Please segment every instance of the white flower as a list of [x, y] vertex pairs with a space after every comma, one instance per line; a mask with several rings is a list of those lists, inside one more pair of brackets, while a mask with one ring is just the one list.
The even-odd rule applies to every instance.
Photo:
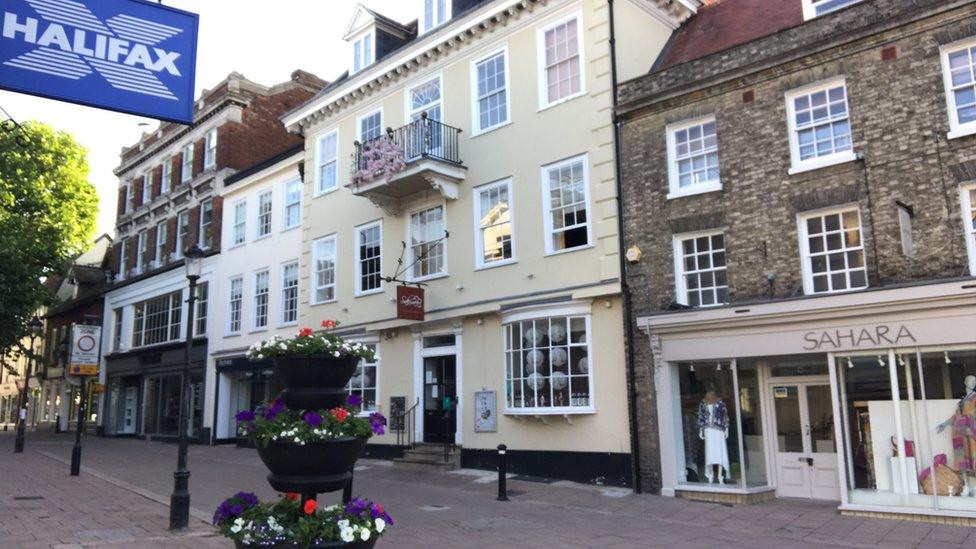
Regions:
[[335, 357], [338, 358], [341, 356], [340, 352], [336, 351], [334, 354]]
[[[338, 504], [334, 504], [324, 509], [325, 512], [331, 512], [340, 509], [340, 507]], [[348, 524], [348, 519], [344, 521]], [[342, 522], [341, 520], [340, 523]]]
[[260, 353], [256, 355], [258, 359], [263, 359], [264, 357], [264, 355]]
[[382, 533], [384, 530], [386, 526], [385, 520], [381, 518], [376, 518], [374, 522], [374, 524], [375, 528], [378, 533]]
[[345, 519], [337, 521], [337, 527], [338, 525], [340, 529], [345, 529], [349, 528], [349, 520]]
[[287, 345], [284, 343], [280, 343], [279, 346], [282, 350], [287, 350]]
[[239, 533], [242, 529], [243, 528], [239, 525], [235, 524], [229, 529], [231, 533], [235, 534]]
[[340, 537], [343, 542], [350, 543], [354, 541], [354, 536], [353, 531], [349, 528], [342, 528], [340, 531]]
[[235, 525], [242, 526], [244, 525], [244, 519], [240, 517], [238, 517], [234, 522]]
[[364, 527], [361, 531], [360, 536], [363, 542], [369, 540], [370, 536], [370, 530]]

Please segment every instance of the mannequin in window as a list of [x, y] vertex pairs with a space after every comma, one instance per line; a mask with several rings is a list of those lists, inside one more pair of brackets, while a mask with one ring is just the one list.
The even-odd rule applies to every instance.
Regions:
[[698, 417], [699, 437], [704, 441], [705, 451], [705, 475], [709, 483], [714, 483], [714, 471], [713, 466], [717, 466], [719, 483], [724, 484], [729, 472], [729, 458], [726, 440], [729, 434], [729, 428], [727, 408], [723, 400], [719, 398], [714, 389], [709, 389], [699, 405]]
[[955, 414], [939, 425], [936, 430], [940, 433], [948, 427], [952, 426], [952, 442], [957, 468], [963, 476], [965, 484], [961, 496], [971, 496], [976, 495], [976, 376], [969, 375], [964, 378], [965, 390], [965, 395], [960, 399]]

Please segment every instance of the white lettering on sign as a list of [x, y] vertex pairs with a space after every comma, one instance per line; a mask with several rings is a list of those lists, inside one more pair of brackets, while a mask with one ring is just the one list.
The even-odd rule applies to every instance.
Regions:
[[878, 326], [855, 329], [843, 329], [806, 332], [803, 337], [806, 343], [804, 349], [810, 351], [842, 349], [846, 348], [875, 347], [886, 345], [895, 345], [905, 343], [917, 343], [916, 339], [907, 327], [899, 324], [896, 328], [889, 325], [876, 325]]
[[181, 29], [123, 14], [112, 17], [103, 22], [82, 4], [67, 1], [57, 8], [41, 0], [26, 0], [40, 15], [40, 19], [30, 17], [18, 18], [16, 13], [3, 12], [2, 38], [37, 45], [37, 49], [4, 61], [4, 65], [74, 80], [90, 75], [93, 70], [106, 79], [113, 88], [174, 100], [178, 99], [154, 74], [163, 72], [176, 77], [182, 77], [176, 63], [181, 54], [154, 47], [159, 43], [181, 33]]
[[423, 305], [423, 301], [421, 297], [416, 295], [402, 295], [400, 301], [400, 303], [405, 306], [420, 309]]

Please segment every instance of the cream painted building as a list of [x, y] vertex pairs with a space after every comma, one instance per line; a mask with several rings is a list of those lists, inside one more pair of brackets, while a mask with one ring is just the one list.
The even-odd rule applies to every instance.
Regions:
[[[675, 28], [694, 11], [698, 1], [599, 0], [427, 0], [417, 23], [401, 24], [360, 6], [348, 28], [350, 72], [282, 119], [289, 130], [306, 137], [299, 324], [315, 328], [325, 319], [337, 319], [347, 337], [376, 344], [380, 360], [352, 379], [371, 407], [393, 417], [406, 410], [404, 425], [372, 440], [375, 454], [404, 441], [457, 444], [464, 466], [494, 467], [497, 444], [508, 445], [510, 467], [522, 473], [629, 485], [631, 440], [629, 435], [612, 115], [614, 82], [644, 74]], [[425, 290], [423, 321], [397, 319], [397, 286], [421, 283]], [[612, 31], [619, 51], [613, 71]]]

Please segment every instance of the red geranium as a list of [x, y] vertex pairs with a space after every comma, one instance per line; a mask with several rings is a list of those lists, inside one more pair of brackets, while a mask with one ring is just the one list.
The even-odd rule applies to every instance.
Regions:
[[303, 510], [306, 515], [312, 515], [316, 511], [317, 507], [316, 500], [310, 499], [304, 503]]
[[346, 409], [339, 407], [337, 407], [333, 409], [332, 408], [331, 413], [336, 420], [340, 423], [343, 423], [346, 419], [350, 413]]
[[300, 499], [300, 495], [298, 493], [292, 492], [285, 492], [283, 495], [284, 498], [293, 501], [297, 501]]
[[330, 329], [334, 328], [338, 326], [338, 322], [334, 320], [323, 320], [321, 324], [322, 327], [326, 329]]
[[298, 336], [301, 337], [307, 337], [311, 336], [313, 332], [311, 328], [305, 327], [299, 331]]

